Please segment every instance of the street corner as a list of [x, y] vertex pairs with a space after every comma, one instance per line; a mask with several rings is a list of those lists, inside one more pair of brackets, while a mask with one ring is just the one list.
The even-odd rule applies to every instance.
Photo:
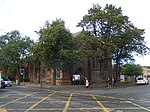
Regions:
[[121, 82], [117, 85], [116, 86], [116, 87], [125, 88], [132, 87], [136, 85], [136, 83], [134, 82]]

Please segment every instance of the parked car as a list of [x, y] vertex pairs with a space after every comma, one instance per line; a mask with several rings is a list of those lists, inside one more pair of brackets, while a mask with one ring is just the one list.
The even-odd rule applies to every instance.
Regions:
[[11, 87], [12, 86], [12, 82], [7, 78], [2, 78], [5, 83], [5, 84], [7, 87]]
[[138, 86], [140, 84], [149, 84], [149, 82], [148, 78], [144, 77], [140, 77], [138, 79], [137, 77], [137, 82]]
[[79, 85], [84, 84], [84, 81], [81, 79], [79, 74], [73, 74], [72, 79], [72, 84], [75, 85]]
[[2, 80], [0, 81], [1, 83], [1, 88], [5, 88], [6, 86], [5, 82]]

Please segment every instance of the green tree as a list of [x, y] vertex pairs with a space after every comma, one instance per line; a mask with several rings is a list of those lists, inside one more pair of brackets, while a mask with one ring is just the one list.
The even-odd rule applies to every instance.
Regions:
[[[30, 52], [26, 60], [27, 64], [28, 62], [29, 69], [31, 65], [32, 66], [35, 66], [36, 68], [37, 78], [37, 82], [41, 84], [42, 84], [41, 79], [41, 72], [42, 74], [41, 70], [43, 70], [42, 57], [42, 51], [39, 45], [39, 42], [35, 42], [32, 47]], [[30, 78], [31, 83], [33, 80], [33, 78]], [[32, 74], [34, 73], [29, 73]], [[37, 31], [36, 33], [38, 33]]]
[[127, 17], [122, 15], [122, 11], [121, 8], [116, 8], [115, 6], [111, 5], [106, 5], [104, 9], [99, 5], [97, 4], [98, 5], [93, 5], [93, 7], [92, 8], [88, 10], [88, 14], [84, 16], [82, 20], [78, 24], [78, 26], [82, 27], [84, 31], [89, 32], [91, 37], [94, 38], [96, 38], [98, 42], [98, 45], [96, 42], [95, 54], [95, 58], [99, 58], [100, 68], [100, 76], [104, 74], [108, 77], [109, 76], [111, 75], [112, 69], [112, 65], [111, 61], [116, 48], [116, 46], [113, 39], [117, 39], [116, 38], [118, 35], [119, 30], [123, 22]]
[[123, 75], [132, 76], [136, 76], [136, 77], [143, 74], [143, 70], [141, 66], [142, 65], [137, 64], [139, 65], [133, 64], [126, 64], [124, 68], [122, 70]]
[[98, 38], [93, 38], [92, 34], [91, 36], [90, 33], [83, 31], [81, 32], [79, 33], [81, 34], [76, 35], [73, 39], [74, 42], [76, 46], [75, 50], [76, 48], [76, 53], [78, 54], [77, 57], [78, 55], [78, 60], [82, 61], [94, 58], [98, 56], [100, 55], [98, 54], [102, 53], [98, 50], [100, 50], [99, 46], [99, 42]]
[[10, 74], [7, 72], [11, 71], [11, 72], [15, 71], [17, 73], [16, 77], [18, 80], [20, 75], [19, 69], [20, 71], [20, 67], [22, 67], [22, 64], [25, 58], [26, 58], [30, 51], [30, 46], [32, 46], [33, 42], [33, 41], [29, 39], [31, 38], [24, 36], [26, 37], [22, 37], [19, 31], [16, 30], [14, 31], [9, 32], [4, 35], [3, 34], [0, 38], [2, 40], [0, 40], [1, 45], [0, 46], [1, 46], [0, 53], [0, 65], [1, 69], [4, 69], [2, 70], [8, 73], [6, 74]]
[[133, 61], [134, 63], [134, 58], [133, 53], [137, 55], [147, 55], [149, 53], [150, 47], [149, 49], [146, 45], [146, 42], [144, 40], [144, 35], [143, 37], [144, 31], [143, 29], [138, 29], [132, 26], [133, 27], [129, 27], [124, 34], [120, 34], [120, 37], [117, 37], [119, 38], [113, 41], [115, 42], [117, 47], [116, 46], [116, 50], [114, 54], [113, 55], [113, 60], [115, 64], [115, 68], [117, 73], [118, 73], [119, 76], [120, 74], [120, 63], [128, 62], [129, 61]]
[[150, 69], [150, 66], [143, 66], [146, 68]]
[[42, 60], [44, 64], [44, 65], [47, 69], [51, 69], [54, 70], [53, 77], [53, 84], [55, 84], [56, 78], [56, 70], [63, 70], [69, 67], [74, 63], [75, 53], [74, 48], [74, 44], [72, 40], [72, 36], [73, 37], [69, 30], [66, 28], [65, 27], [65, 22], [63, 20], [59, 19], [56, 19], [58, 20], [52, 22], [51, 25], [47, 20], [45, 24], [45, 25], [39, 32], [40, 37], [39, 41], [39, 45], [41, 50], [42, 56]]
[[[111, 67], [112, 65], [111, 60], [113, 59], [114, 62], [117, 68], [117, 69], [116, 73], [120, 73], [120, 65], [121, 61], [125, 61], [133, 59], [133, 53], [144, 55], [148, 53], [149, 49], [146, 45], [143, 34], [144, 34], [144, 30], [143, 29], [139, 29], [137, 28], [130, 22], [128, 17], [123, 15], [122, 12], [121, 7], [118, 8], [112, 4], [110, 5], [107, 4], [103, 9], [100, 5], [96, 4], [92, 8], [88, 10], [88, 14], [84, 16], [82, 20], [78, 23], [78, 26], [82, 27], [85, 32], [89, 32], [91, 37], [95, 38], [99, 38], [96, 40], [100, 43], [98, 47], [96, 42], [96, 45], [95, 52], [97, 52], [95, 56], [100, 58], [100, 62], [102, 70], [109, 71], [108, 73], [107, 71], [107, 75], [111, 75]], [[106, 67], [106, 63], [110, 63], [109, 64], [110, 67]], [[84, 53], [86, 49], [83, 49]], [[105, 64], [101, 64], [103, 61]], [[110, 69], [105, 69], [105, 68], [109, 68]]]

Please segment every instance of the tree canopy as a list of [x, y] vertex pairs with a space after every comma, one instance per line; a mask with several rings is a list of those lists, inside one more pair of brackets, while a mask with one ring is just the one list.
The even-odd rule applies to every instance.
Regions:
[[[144, 29], [139, 29], [130, 21], [129, 20], [128, 16], [123, 15], [121, 7], [117, 7], [111, 4], [111, 5], [106, 4], [106, 5], [103, 9], [99, 4], [93, 5], [93, 7], [88, 10], [88, 14], [84, 15], [82, 20], [79, 22], [77, 26], [82, 27], [84, 32], [88, 32], [89, 36], [85, 35], [84, 40], [89, 41], [91, 42], [89, 43], [94, 43], [94, 49], [93, 48], [93, 45], [88, 47], [90, 47], [91, 48], [82, 47], [82, 52], [80, 48], [80, 50], [81, 54], [86, 56], [81, 56], [84, 57], [90, 57], [92, 53], [93, 55], [93, 50], [95, 51], [93, 56], [98, 57], [102, 59], [108, 58], [108, 60], [112, 59], [114, 64], [115, 64], [116, 69], [116, 73], [120, 73], [120, 63], [134, 60], [133, 55], [133, 54], [140, 55], [146, 55], [150, 52], [150, 48], [148, 48], [144, 39], [145, 39], [144, 34]], [[80, 46], [83, 41], [83, 35], [82, 35], [77, 39]], [[87, 53], [85, 54], [85, 52], [89, 52]], [[78, 47], [81, 48], [81, 46]], [[97, 42], [94, 41], [96, 40]]]
[[139, 65], [131, 64], [126, 64], [123, 68], [122, 73], [123, 75], [132, 76], [138, 76], [143, 74], [143, 70], [141, 66], [138, 64]]
[[66, 28], [65, 27], [65, 22], [63, 20], [59, 19], [56, 20], [51, 23], [50, 24], [47, 20], [44, 27], [40, 29], [39, 34], [40, 35], [39, 44], [41, 51], [42, 55], [42, 59], [46, 68], [51, 69], [59, 69], [63, 70], [65, 68], [69, 67], [74, 61], [74, 56], [75, 58], [74, 51], [74, 42], [72, 41], [72, 37], [73, 37], [69, 30]]
[[76, 25], [82, 27], [84, 31], [90, 32], [90, 36], [91, 35], [94, 37], [98, 38], [100, 49], [101, 47], [101, 51], [104, 55], [107, 51], [107, 55], [110, 54], [110, 55], [113, 54], [114, 60], [119, 59], [120, 62], [122, 58], [123, 59], [132, 59], [129, 57], [132, 57], [134, 55], [131, 53], [135, 52], [133, 53], [144, 55], [148, 54], [150, 49], [146, 46], [146, 42], [144, 40], [144, 35], [143, 37], [144, 31], [143, 29], [139, 29], [133, 25], [134, 24], [130, 21], [129, 20], [128, 16], [124, 16], [122, 13], [121, 7], [117, 8], [117, 7], [111, 4], [112, 5], [108, 5], [108, 4], [103, 8], [99, 5], [97, 4], [92, 6], [92, 8], [88, 10], [88, 14], [82, 17], [84, 18]]
[[98, 38], [93, 38], [93, 36], [92, 36], [87, 32], [82, 31], [81, 33], [80, 31], [80, 34], [75, 36], [73, 39], [74, 43], [75, 43], [76, 49], [77, 52], [76, 52], [78, 56], [78, 60], [82, 61], [82, 60], [94, 58], [99, 54], [102, 52], [99, 52], [100, 48], [99, 47], [99, 43]]
[[9, 68], [18, 69], [18, 67], [21, 67], [21, 61], [22, 63], [25, 58], [26, 58], [30, 51], [30, 47], [33, 45], [33, 41], [28, 37], [27, 36], [23, 37], [21, 35], [19, 31], [16, 30], [9, 32], [4, 35], [0, 36], [0, 65], [1, 69], [5, 70], [6, 71], [11, 69]]

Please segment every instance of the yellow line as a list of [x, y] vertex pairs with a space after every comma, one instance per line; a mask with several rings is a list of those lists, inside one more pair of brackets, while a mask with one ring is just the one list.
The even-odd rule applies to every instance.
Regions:
[[33, 105], [24, 112], [27, 112], [31, 110], [36, 106], [42, 102], [49, 97], [55, 94], [57, 92], [54, 92], [45, 97], [41, 100], [35, 104]]
[[9, 95], [2, 95], [4, 96], [0, 96], [0, 98], [3, 98], [11, 96]]
[[5, 106], [12, 103], [20, 100], [27, 97], [32, 95], [33, 94], [29, 94], [25, 96], [17, 99], [9, 102], [5, 104], [1, 105], [0, 106], [1, 107]]
[[[127, 110], [125, 111], [130, 110], [130, 111], [133, 110], [139, 110], [139, 107], [119, 107], [115, 108], [107, 108], [113, 110], [119, 110], [117, 109], [121, 110], [119, 109], [123, 110]], [[69, 108], [69, 110], [83, 110], [81, 111], [86, 110], [104, 110], [100, 107], [98, 108]], [[46, 110], [44, 111], [49, 110], [63, 110], [63, 108], [35, 108], [32, 110], [39, 110], [37, 111], [44, 110], [42, 111]], [[16, 110], [16, 108], [7, 108], [7, 110]], [[18, 112], [20, 110], [25, 110], [25, 108], [17, 108]], [[0, 110], [0, 112], [1, 112], [1, 111]]]
[[67, 112], [68, 106], [69, 108], [70, 101], [72, 97], [73, 93], [71, 93], [66, 104], [64, 110], [63, 108], [63, 112]]
[[149, 112], [150, 112], [150, 109], [144, 107], [137, 104], [130, 101], [125, 101], [128, 103], [132, 104], [136, 106]]
[[104, 111], [105, 112], [109, 112], [105, 106], [99, 101], [98, 101], [94, 95], [92, 95], [93, 99], [95, 99], [97, 103], [101, 106]]

